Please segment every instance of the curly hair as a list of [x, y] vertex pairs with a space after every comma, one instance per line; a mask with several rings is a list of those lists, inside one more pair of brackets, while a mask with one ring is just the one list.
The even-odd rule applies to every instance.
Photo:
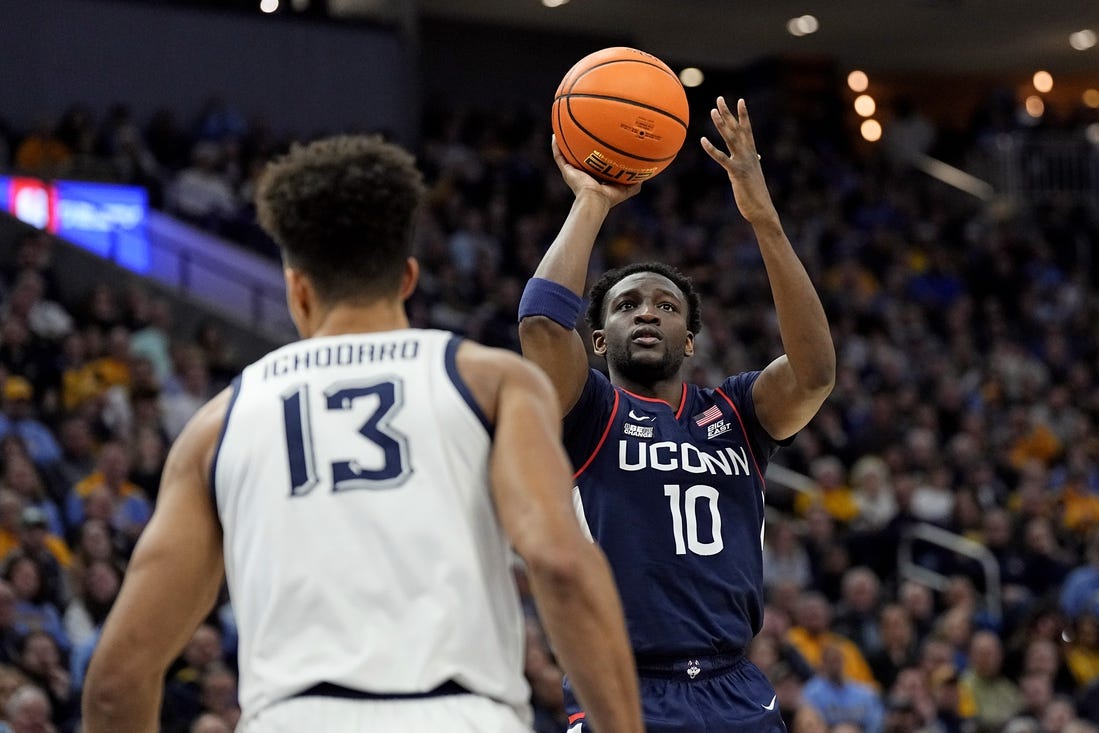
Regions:
[[605, 272], [592, 286], [589, 293], [589, 303], [586, 315], [587, 324], [594, 330], [602, 329], [605, 324], [605, 302], [608, 291], [616, 284], [630, 275], [642, 272], [651, 272], [665, 277], [678, 287], [683, 294], [688, 306], [687, 327], [691, 333], [698, 334], [702, 329], [701, 310], [701, 299], [691, 279], [673, 267], [659, 262], [644, 262], [631, 264]]
[[378, 136], [340, 135], [304, 144], [295, 144], [286, 155], [268, 164], [258, 181], [256, 200], [258, 222], [280, 247], [285, 264], [307, 273], [322, 300], [331, 303], [342, 301], [367, 302], [395, 291], [411, 248], [415, 216], [425, 192], [423, 179], [410, 153]]

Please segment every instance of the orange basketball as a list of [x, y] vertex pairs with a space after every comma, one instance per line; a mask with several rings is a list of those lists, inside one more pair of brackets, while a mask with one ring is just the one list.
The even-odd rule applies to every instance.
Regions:
[[626, 184], [647, 180], [665, 169], [674, 159], [684, 143], [689, 117], [686, 93], [676, 74], [661, 60], [650, 54], [629, 47], [612, 47], [595, 52], [583, 58], [570, 69], [558, 87], [552, 107], [551, 123], [559, 147], [568, 162], [603, 180]]

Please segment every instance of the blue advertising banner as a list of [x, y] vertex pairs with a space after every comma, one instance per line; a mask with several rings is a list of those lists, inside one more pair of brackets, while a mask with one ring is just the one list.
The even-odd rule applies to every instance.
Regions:
[[149, 248], [145, 228], [148, 205], [147, 192], [141, 187], [68, 181], [55, 181], [54, 186], [54, 214], [50, 229], [59, 236], [136, 272], [143, 273], [149, 269]]
[[50, 182], [24, 177], [0, 177], [0, 210], [7, 211], [28, 224], [46, 230], [133, 271], [143, 274], [150, 269], [150, 256], [146, 228], [147, 215], [149, 210], [147, 192], [141, 187], [114, 184], [66, 181], [62, 180]]

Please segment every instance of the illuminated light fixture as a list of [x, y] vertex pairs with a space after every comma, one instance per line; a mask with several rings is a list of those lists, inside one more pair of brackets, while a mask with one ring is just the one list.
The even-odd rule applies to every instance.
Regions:
[[819, 21], [815, 16], [807, 14], [798, 17], [792, 18], [787, 22], [786, 27], [788, 32], [795, 37], [799, 37], [811, 34], [815, 32], [819, 29]]
[[562, 6], [568, 3], [570, 0], [541, 0], [543, 5], [548, 8], [554, 8]]
[[1042, 116], [1044, 112], [1044, 103], [1041, 98], [1035, 95], [1030, 95], [1025, 101], [1024, 106], [1027, 114], [1034, 118], [1038, 118]]
[[685, 67], [679, 74], [680, 80], [684, 87], [692, 88], [700, 86], [704, 80], [704, 75], [702, 71], [695, 67]]
[[1095, 109], [1099, 108], [1099, 89], [1089, 88], [1082, 93], [1082, 100], [1085, 105], [1090, 108]]
[[866, 94], [862, 94], [855, 99], [854, 104], [855, 111], [862, 117], [870, 117], [876, 112], [876, 103], [872, 96]]
[[1074, 49], [1080, 51], [1084, 51], [1094, 47], [1099, 40], [1095, 31], [1088, 29], [1084, 29], [1070, 34], [1069, 39], [1070, 46]]
[[868, 74], [860, 70], [852, 70], [847, 77], [847, 83], [849, 88], [856, 93], [862, 93], [868, 88], [869, 82]]
[[1048, 93], [1053, 87], [1053, 77], [1049, 72], [1042, 70], [1036, 72], [1033, 76], [1032, 82], [1035, 89], [1041, 93]]
[[1085, 137], [1093, 146], [1099, 147], [1099, 123], [1092, 123], [1085, 128]]
[[860, 132], [863, 138], [870, 142], [876, 142], [881, 138], [882, 132], [882, 127], [880, 123], [873, 119], [865, 119], [860, 126]]
[[279, 9], [279, 0], [260, 0], [259, 9], [264, 13], [273, 13]]

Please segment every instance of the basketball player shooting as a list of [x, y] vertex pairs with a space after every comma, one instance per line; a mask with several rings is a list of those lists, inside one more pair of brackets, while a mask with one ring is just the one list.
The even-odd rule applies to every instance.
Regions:
[[523, 676], [524, 620], [511, 570], [510, 544], [524, 560], [541, 617], [560, 661], [603, 730], [641, 733], [637, 683], [619, 601], [605, 558], [582, 534], [569, 500], [570, 469], [559, 442], [559, 414], [546, 377], [516, 355], [464, 341], [447, 332], [410, 329], [404, 304], [417, 283], [418, 265], [410, 253], [414, 215], [424, 192], [420, 175], [407, 152], [376, 138], [346, 136], [297, 147], [265, 170], [256, 195], [260, 222], [282, 248], [289, 309], [303, 340], [278, 349], [245, 368], [235, 384], [200, 410], [171, 449], [154, 517], [142, 536], [89, 668], [83, 701], [85, 733], [150, 733], [155, 730], [165, 671], [211, 608], [226, 576], [239, 630], [241, 733], [400, 731], [530, 731], [529, 689]]
[[[699, 297], [689, 279], [662, 263], [640, 263], [607, 272], [591, 288], [587, 313], [594, 353], [605, 359], [609, 378], [588, 366], [587, 351], [576, 329], [591, 251], [608, 210], [635, 194], [641, 184], [630, 186], [602, 183], [566, 162], [553, 142], [554, 159], [576, 199], [562, 227], [527, 286], [519, 309], [522, 353], [549, 373], [564, 420], [565, 447], [576, 468], [574, 504], [583, 524], [610, 560], [625, 609], [627, 625], [639, 672], [644, 719], [649, 733], [685, 733], [702, 729], [723, 733], [784, 731], [774, 691], [767, 679], [745, 656], [746, 647], [761, 627], [763, 610], [762, 559], [765, 474], [769, 458], [813, 417], [834, 386], [835, 353], [823, 308], [808, 275], [785, 234], [766, 186], [744, 100], [734, 113], [720, 96], [710, 116], [726, 150], [703, 138], [701, 147], [727, 172], [738, 210], [754, 230], [770, 282], [784, 353], [763, 368], [731, 376], [715, 387], [688, 384], [683, 372], [701, 325]], [[572, 732], [605, 731], [598, 721], [590, 720], [569, 679], [565, 691]]]

